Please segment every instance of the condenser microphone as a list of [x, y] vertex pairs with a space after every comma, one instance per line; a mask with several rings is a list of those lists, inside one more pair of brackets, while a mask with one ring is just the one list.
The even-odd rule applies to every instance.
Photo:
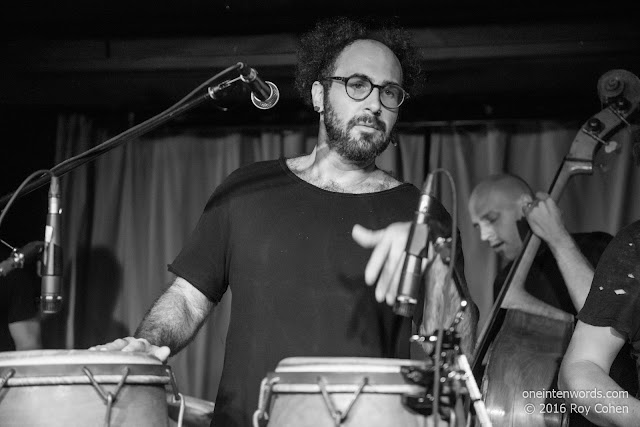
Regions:
[[57, 313], [60, 309], [62, 305], [62, 299], [61, 292], [63, 263], [62, 248], [60, 244], [60, 220], [61, 212], [60, 189], [58, 177], [52, 176], [48, 196], [48, 210], [45, 230], [44, 249], [41, 273], [42, 278], [41, 287], [41, 311], [44, 313]]
[[425, 181], [419, 203], [418, 209], [415, 213], [414, 221], [412, 222], [405, 250], [405, 257], [401, 273], [397, 297], [393, 309], [394, 313], [406, 317], [412, 317], [418, 300], [422, 273], [421, 269], [422, 265], [422, 259], [426, 257], [426, 253], [428, 249], [429, 228], [427, 222], [429, 209], [433, 202], [432, 190], [433, 184], [433, 174], [429, 173]]
[[269, 81], [264, 81], [258, 74], [256, 70], [241, 62], [240, 61], [239, 66], [240, 79], [248, 86], [251, 91], [251, 101], [258, 109], [269, 109], [275, 106], [279, 99], [279, 91], [276, 85]]

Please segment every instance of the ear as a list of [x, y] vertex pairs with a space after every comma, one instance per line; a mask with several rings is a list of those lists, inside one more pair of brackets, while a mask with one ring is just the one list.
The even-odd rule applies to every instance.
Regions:
[[319, 82], [315, 81], [312, 86], [311, 91], [312, 97], [312, 101], [315, 111], [322, 113], [324, 108], [324, 89], [323, 85]]
[[521, 215], [525, 215], [524, 214], [523, 208], [534, 200], [532, 195], [528, 194], [524, 194], [520, 195], [516, 202], [518, 211]]

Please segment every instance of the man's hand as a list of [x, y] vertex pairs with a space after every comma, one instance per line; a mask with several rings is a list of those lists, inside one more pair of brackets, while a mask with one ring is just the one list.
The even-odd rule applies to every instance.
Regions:
[[405, 255], [404, 251], [412, 222], [394, 223], [381, 230], [370, 230], [356, 224], [352, 231], [352, 237], [359, 245], [365, 248], [374, 248], [365, 270], [365, 282], [369, 285], [376, 284], [375, 296], [378, 302], [386, 301], [388, 305], [393, 305], [397, 295], [401, 272]]
[[168, 358], [170, 354], [170, 349], [166, 346], [159, 347], [149, 343], [146, 339], [142, 338], [127, 337], [125, 338], [117, 339], [110, 343], [94, 346], [88, 349], [94, 351], [112, 351], [135, 352], [140, 352], [155, 357], [164, 363]]
[[532, 232], [553, 247], [564, 244], [571, 240], [570, 235], [564, 225], [561, 212], [554, 200], [546, 193], [537, 191], [535, 200], [531, 200], [523, 206], [523, 212], [531, 228]]

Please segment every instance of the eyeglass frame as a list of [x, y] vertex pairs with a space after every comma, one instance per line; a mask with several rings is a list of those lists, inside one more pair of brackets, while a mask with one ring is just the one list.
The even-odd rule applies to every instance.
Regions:
[[[375, 88], [379, 88], [379, 99], [381, 103], [385, 108], [394, 110], [399, 108], [410, 96], [408, 92], [397, 83], [388, 83], [381, 85], [374, 84], [368, 76], [360, 74], [354, 74], [348, 77], [332, 76], [327, 76], [321, 79], [324, 80], [341, 81], [345, 87], [345, 91], [350, 98], [356, 101], [362, 101], [369, 97]], [[370, 83], [371, 87], [370, 91], [367, 95], [360, 99], [355, 98], [349, 94], [347, 87], [347, 82], [354, 77], [362, 78], [366, 80]], [[403, 95], [402, 101], [395, 107], [390, 107], [386, 106], [382, 100], [381, 95], [383, 89], [388, 86], [396, 86], [402, 91]]]

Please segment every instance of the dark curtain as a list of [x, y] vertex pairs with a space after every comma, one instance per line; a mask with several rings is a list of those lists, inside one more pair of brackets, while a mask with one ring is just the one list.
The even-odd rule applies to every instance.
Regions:
[[[211, 192], [231, 171], [246, 163], [311, 152], [316, 142], [317, 129], [245, 131], [215, 129], [173, 131], [129, 142], [64, 178], [65, 228], [67, 311], [61, 317], [67, 332], [66, 342], [58, 344], [67, 348], [84, 348], [132, 333], [148, 308], [173, 279], [165, 267], [176, 255], [193, 228]], [[506, 171], [519, 174], [537, 190], [546, 190], [577, 132], [578, 125], [552, 122], [522, 122], [518, 123], [400, 127], [398, 148], [391, 146], [378, 160], [378, 166], [420, 187], [427, 172], [441, 166], [452, 173], [457, 190], [458, 215], [466, 264], [466, 275], [471, 293], [484, 317], [491, 304], [491, 286], [498, 262], [487, 246], [483, 245], [469, 221], [466, 204], [473, 185], [488, 174]], [[574, 178], [560, 202], [569, 231], [603, 230], [612, 233], [640, 216], [640, 203], [632, 196], [638, 173], [631, 165], [628, 134], [622, 132], [618, 137], [623, 151], [591, 176]], [[231, 295], [229, 291], [191, 345], [170, 361], [182, 393], [208, 400], [215, 400], [224, 348]], [[80, 115], [60, 117], [58, 129], [57, 161], [105, 140], [108, 134], [121, 131]], [[448, 183], [441, 181], [438, 196], [451, 212], [452, 204]]]

